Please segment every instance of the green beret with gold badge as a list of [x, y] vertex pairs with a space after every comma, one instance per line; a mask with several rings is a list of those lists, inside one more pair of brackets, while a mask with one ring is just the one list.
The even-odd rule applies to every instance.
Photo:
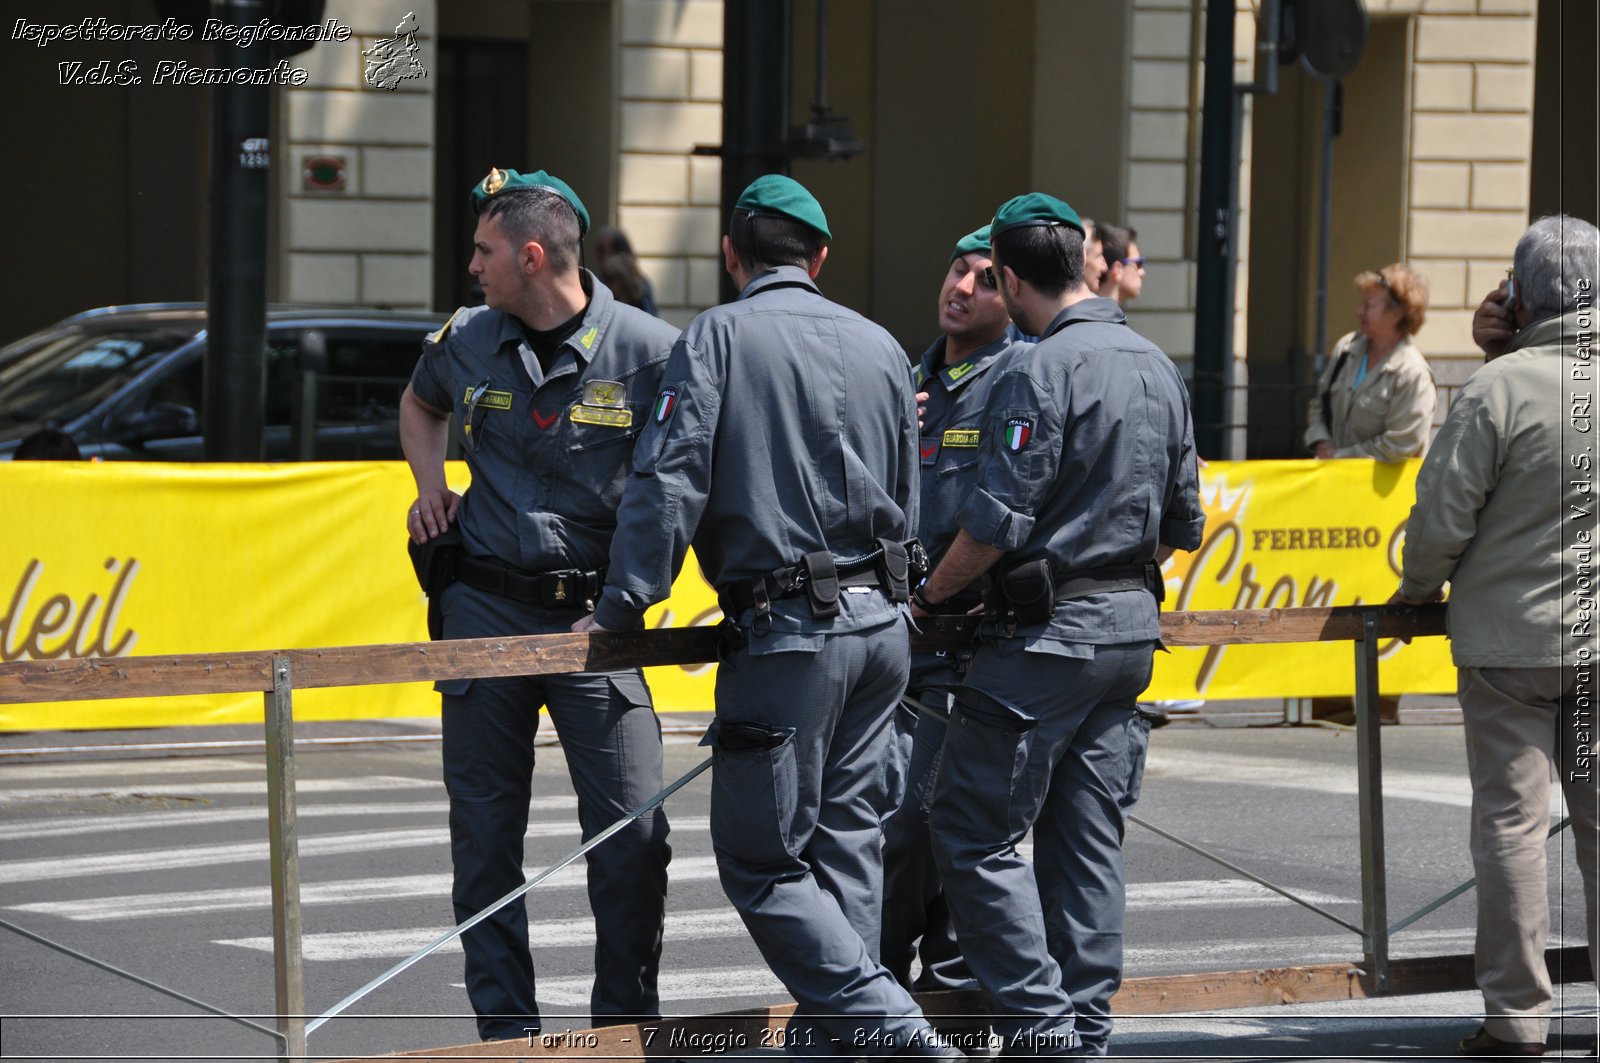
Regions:
[[493, 168], [487, 176], [473, 186], [471, 193], [471, 204], [475, 214], [481, 213], [484, 206], [495, 195], [524, 188], [543, 187], [554, 191], [563, 197], [571, 206], [578, 218], [581, 238], [589, 229], [590, 217], [580, 198], [564, 181], [542, 170], [529, 174], [521, 174], [517, 170]]
[[800, 183], [784, 175], [767, 174], [751, 182], [741, 194], [735, 204], [735, 210], [747, 210], [752, 213], [784, 216], [801, 223], [817, 231], [826, 239], [831, 240], [831, 235], [821, 206], [812, 194]]
[[1006, 202], [997, 210], [991, 225], [992, 234], [996, 236], [1011, 229], [1027, 226], [1052, 225], [1065, 225], [1075, 229], [1082, 235], [1086, 230], [1077, 212], [1062, 200], [1044, 193], [1033, 192], [1014, 197]]
[[977, 253], [989, 258], [991, 246], [991, 225], [986, 225], [961, 238], [957, 243], [950, 257], [949, 261], [953, 263], [956, 259], [967, 254]]

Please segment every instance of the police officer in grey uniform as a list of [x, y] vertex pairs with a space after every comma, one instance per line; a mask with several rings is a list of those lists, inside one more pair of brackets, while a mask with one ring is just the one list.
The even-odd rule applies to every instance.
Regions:
[[[1009, 318], [991, 269], [989, 226], [963, 236], [953, 249], [939, 295], [938, 318], [941, 335], [921, 357], [914, 375], [921, 409], [920, 465], [921, 474], [919, 540], [936, 561], [957, 534], [956, 513], [975, 480], [982, 432], [981, 423], [989, 383], [1006, 357], [1019, 346], [1008, 337]], [[950, 691], [960, 683], [970, 652], [921, 650], [913, 653], [907, 699], [901, 711], [901, 724], [908, 727], [910, 751], [905, 795], [884, 826], [884, 891], [881, 961], [906, 987], [926, 991], [976, 987], [960, 954], [933, 859], [928, 826], [928, 803], [948, 720]], [[964, 613], [979, 604], [978, 592], [970, 587], [942, 603], [944, 612]], [[913, 984], [910, 972], [913, 955], [920, 958], [921, 970]]]
[[[998, 591], [951, 718], [931, 811], [934, 850], [963, 952], [992, 1006], [996, 1031], [1007, 1036], [1010, 1056], [1104, 1055], [1110, 1030], [1109, 1001], [1121, 978], [1124, 893], [1122, 853], [1125, 814], [1137, 798], [1150, 727], [1134, 706], [1148, 682], [1159, 637], [1160, 562], [1173, 549], [1196, 549], [1204, 526], [1188, 398], [1175, 366], [1159, 349], [1132, 331], [1114, 301], [1090, 295], [1082, 279], [1082, 223], [1067, 203], [1033, 192], [1003, 203], [992, 223], [993, 261], [1011, 317], [1026, 332], [1041, 335], [1035, 348], [1009, 357], [990, 387], [977, 485], [959, 510], [960, 533], [919, 594], [915, 611], [937, 605], [992, 567]], [[1015, 849], [1030, 828], [1035, 840], [1032, 866]]]
[[[401, 403], [401, 441], [419, 490], [407, 523], [415, 543], [459, 534], [459, 547], [439, 549], [429, 587], [436, 637], [454, 639], [567, 631], [599, 592], [630, 459], [677, 331], [616, 299], [579, 261], [579, 243], [589, 217], [577, 195], [557, 177], [496, 169], [474, 187], [471, 198], [478, 220], [471, 271], [482, 283], [487, 306], [460, 310], [428, 341]], [[444, 777], [450, 800], [455, 915], [463, 921], [524, 882], [522, 862], [540, 705], [547, 706], [567, 759], [585, 838], [599, 832], [661, 790], [662, 756], [659, 727], [641, 672], [632, 671], [441, 681]], [[589, 897], [596, 921], [595, 976], [590, 1008], [597, 1024], [658, 1017], [657, 981], [669, 854], [665, 814], [656, 809], [588, 854]], [[519, 899], [464, 935], [467, 991], [485, 1040], [519, 1037], [539, 1028], [525, 901]], [[472, 484], [462, 497], [447, 490], [444, 467], [448, 417], [458, 415]]]
[[597, 613], [578, 628], [638, 628], [644, 608], [667, 597], [690, 543], [727, 616], [724, 653], [716, 684], [716, 718], [706, 737], [714, 752], [710, 832], [723, 886], [768, 963], [800, 1005], [785, 1042], [792, 1054], [885, 1057], [899, 1053], [960, 1056], [939, 1044], [908, 992], [877, 962], [881, 889], [881, 819], [889, 813], [893, 716], [908, 676], [906, 540], [918, 512], [916, 409], [906, 355], [882, 328], [823, 297], [815, 283], [831, 238], [821, 206], [799, 183], [779, 175], [766, 175], [740, 194], [722, 247], [726, 267], [741, 289], [740, 299], [697, 316], [675, 346], [620, 509], [607, 581]]

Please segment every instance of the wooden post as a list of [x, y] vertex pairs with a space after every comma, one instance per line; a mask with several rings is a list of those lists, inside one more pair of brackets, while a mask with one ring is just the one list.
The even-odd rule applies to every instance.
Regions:
[[273, 690], [265, 695], [265, 716], [271, 891], [273, 915], [275, 994], [278, 1027], [284, 1039], [282, 1061], [302, 1060], [306, 1057], [305, 1003], [301, 940], [300, 886], [295, 801], [295, 781], [291, 667], [289, 656], [274, 656], [272, 663]]

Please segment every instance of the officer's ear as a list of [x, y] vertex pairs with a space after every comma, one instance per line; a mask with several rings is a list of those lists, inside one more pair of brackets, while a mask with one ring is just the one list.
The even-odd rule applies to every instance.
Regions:
[[818, 275], [827, 257], [829, 249], [827, 245], [823, 245], [818, 250], [809, 263], [807, 267], [808, 276], [814, 280]]
[[535, 240], [531, 240], [522, 245], [519, 254], [519, 266], [526, 276], [531, 276], [548, 263], [548, 255], [542, 244]]
[[721, 246], [724, 259], [724, 268], [730, 275], [734, 275], [741, 266], [740, 261], [734, 249], [730, 236], [725, 234], [721, 239]]
[[1019, 277], [1010, 266], [998, 265], [996, 276], [999, 286], [1005, 294], [1009, 295], [1014, 299], [1020, 294], [1021, 282]]

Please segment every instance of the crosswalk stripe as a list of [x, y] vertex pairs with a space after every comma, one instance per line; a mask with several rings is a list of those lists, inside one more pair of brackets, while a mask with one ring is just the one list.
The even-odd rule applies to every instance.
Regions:
[[[1147, 764], [1148, 786], [1166, 772], [1196, 781], [1212, 781], [1229, 786], [1240, 785], [1318, 792], [1352, 797], [1358, 795], [1354, 759], [1349, 765], [1308, 771], [1305, 762], [1285, 757], [1265, 757], [1220, 753], [1209, 750], [1168, 748], [1151, 750]], [[1385, 800], [1409, 800], [1462, 808], [1471, 807], [1471, 783], [1462, 773], [1404, 771], [1384, 769], [1382, 783]], [[1565, 802], [1559, 787], [1551, 787], [1551, 813], [1565, 816]]]
[[[268, 860], [268, 846], [264, 841], [205, 845], [174, 849], [150, 849], [80, 856], [63, 856], [0, 863], [0, 883], [7, 884], [260, 861]], [[447, 847], [450, 841], [447, 827], [430, 827], [389, 831], [365, 831], [300, 837], [298, 849], [301, 858], [432, 846]], [[575, 843], [580, 833], [577, 823], [568, 821], [530, 825], [526, 838], [546, 838], [570, 835]], [[703, 831], [710, 829], [707, 818], [672, 818], [671, 827], [674, 832]]]
[[[116, 786], [61, 788], [16, 788], [0, 790], [0, 803], [12, 803], [162, 796], [199, 797], [266, 793], [265, 779], [256, 781], [197, 781], [186, 783], [123, 784]], [[346, 779], [307, 779], [297, 781], [296, 795], [415, 789], [443, 789], [440, 780], [390, 776], [372, 776]]]
[[[25, 821], [0, 824], [0, 840], [74, 836], [98, 833], [120, 833], [133, 830], [255, 821], [265, 823], [267, 814], [262, 808], [213, 808], [205, 809], [74, 817], [68, 822]], [[298, 805], [297, 816], [303, 818], [413, 814], [420, 815], [442, 815], [449, 812], [448, 801], [402, 802]], [[577, 807], [575, 796], [556, 796], [533, 798], [530, 807], [534, 812], [567, 811]]]
[[[65, 901], [36, 902], [4, 907], [13, 911], [49, 915], [82, 922], [94, 922], [269, 908], [271, 901], [269, 886], [168, 893], [151, 893]], [[302, 885], [301, 906], [358, 903], [420, 897], [449, 897], [453, 880], [450, 874], [427, 874], [357, 879]], [[674, 857], [668, 872], [673, 883], [716, 879], [715, 857]], [[563, 869], [537, 887], [536, 891], [586, 888], [586, 870], [580, 862]], [[540, 868], [525, 868], [527, 878], [537, 874]]]
[[[657, 983], [661, 1002], [757, 998], [770, 1003], [787, 1000], [787, 990], [765, 965], [750, 966], [707, 968], [661, 972]], [[549, 1012], [548, 1005], [588, 1009], [593, 980], [592, 976], [537, 979], [536, 992], [541, 1008]], [[464, 989], [464, 983], [452, 982], [453, 988]]]
[[90, 778], [101, 780], [148, 774], [167, 775], [236, 772], [252, 772], [263, 774], [265, 769], [263, 760], [201, 757], [72, 762], [8, 764], [0, 766], [0, 775], [8, 784], [23, 780], [55, 780], [75, 778]]
[[[1189, 907], [1238, 907], [1290, 903], [1280, 896], [1245, 880], [1146, 883], [1129, 888], [1129, 909]], [[410, 928], [393, 930], [307, 934], [302, 941], [303, 958], [308, 962], [404, 957], [418, 950], [444, 932], [442, 928]], [[667, 916], [667, 940], [692, 940], [737, 936], [744, 933], [742, 922], [731, 908], [695, 910]], [[592, 945], [594, 938], [593, 918], [542, 921], [534, 920], [529, 930], [532, 946], [549, 948]], [[697, 858], [693, 869], [674, 863], [671, 869], [673, 882], [682, 882], [692, 877], [715, 877], [713, 858]], [[219, 944], [271, 952], [274, 939], [264, 936], [215, 941]], [[368, 882], [379, 888], [365, 892], [366, 899], [375, 900], [401, 896], [381, 879]], [[1326, 895], [1314, 895], [1322, 904], [1338, 900]], [[445, 876], [434, 876], [443, 888], [449, 885]], [[580, 885], [575, 874], [567, 885]], [[447, 949], [459, 952], [459, 945], [451, 944]], [[27, 906], [36, 912], [46, 906]]]
[[[439, 937], [448, 928], [441, 927], [434, 929], [408, 929], [384, 931], [342, 932], [306, 935], [302, 940], [302, 958], [307, 962], [398, 958], [412, 954]], [[664, 934], [667, 941], [702, 940], [743, 936], [745, 925], [734, 910], [730, 908], [698, 910], [667, 915]], [[591, 946], [595, 937], [594, 920], [590, 917], [557, 920], [531, 921], [529, 930], [530, 944], [534, 949]], [[217, 940], [213, 943], [271, 953], [274, 946], [271, 935], [236, 939]], [[436, 951], [461, 952], [459, 937]]]

